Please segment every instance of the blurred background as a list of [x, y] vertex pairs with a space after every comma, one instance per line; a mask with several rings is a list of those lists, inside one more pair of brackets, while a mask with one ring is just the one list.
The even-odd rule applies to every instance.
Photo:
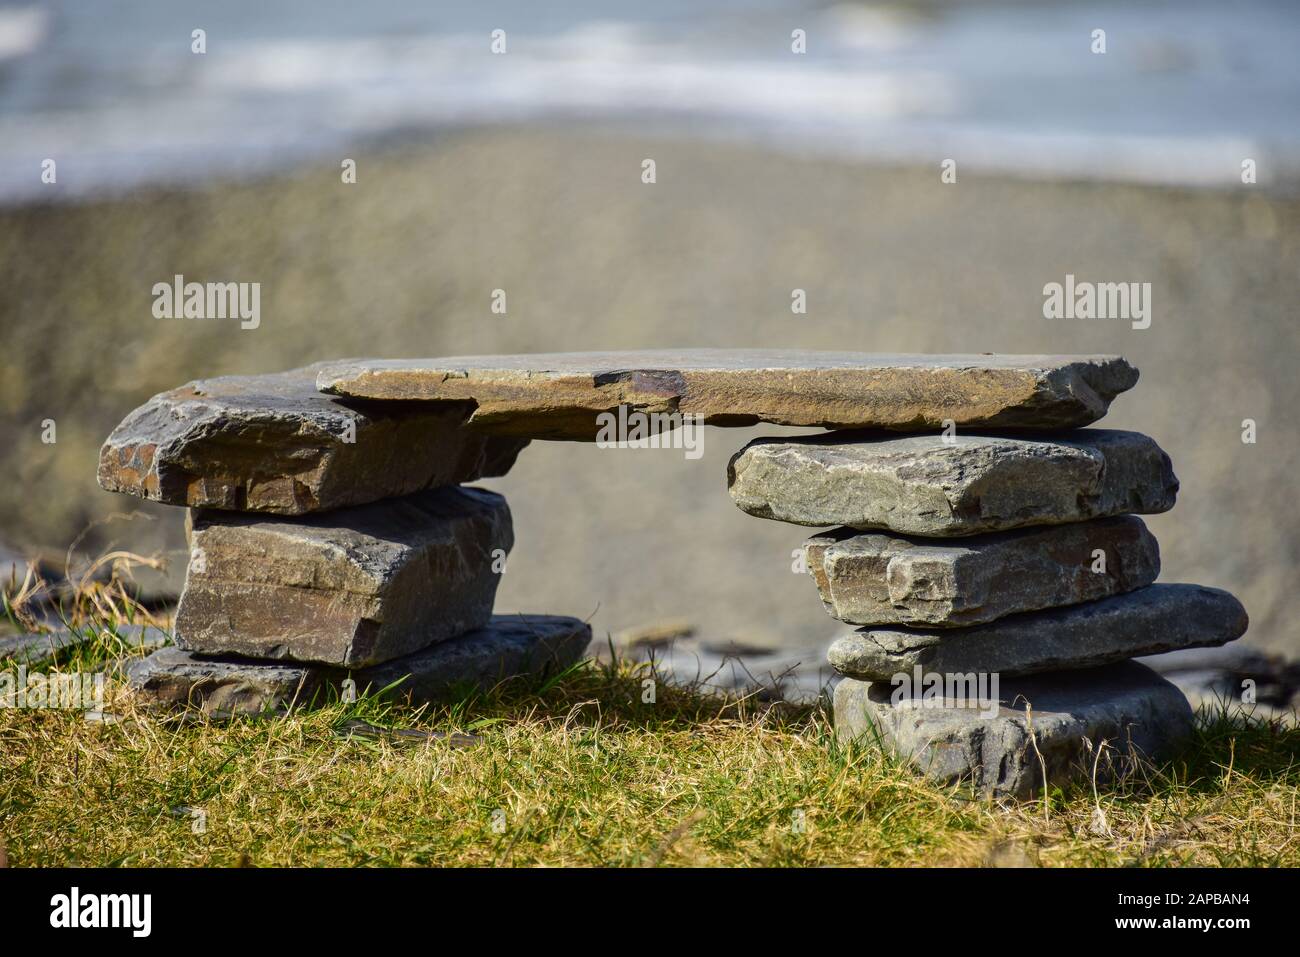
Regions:
[[[820, 3], [789, 0], [618, 2], [278, 3], [0, 2], [0, 544], [24, 553], [125, 548], [172, 557], [159, 589], [178, 588], [184, 565], [182, 513], [100, 491], [94, 480], [97, 449], [114, 424], [150, 395], [198, 377], [281, 370], [321, 359], [689, 346], [786, 347], [905, 352], [1123, 353], [1143, 376], [1101, 424], [1150, 432], [1171, 454], [1183, 488], [1177, 509], [1148, 522], [1162, 544], [1164, 579], [1227, 587], [1245, 602], [1256, 647], [1298, 653], [1297, 360], [1300, 355], [1300, 9], [1293, 1]], [[708, 430], [701, 460], [671, 450], [611, 451], [569, 443], [533, 443], [508, 477], [486, 483], [509, 496], [518, 536], [497, 609], [589, 615], [598, 635], [691, 625], [702, 648], [779, 648], [814, 661], [838, 630], [791, 559], [809, 530], [745, 517], [725, 494], [729, 455], [767, 429]], [[151, 287], [179, 273], [194, 281], [261, 282], [261, 326], [154, 320]], [[1044, 320], [1042, 288], [1070, 273], [1083, 281], [1152, 283], [1153, 323]], [[807, 290], [807, 315], [791, 314], [792, 289]], [[490, 312], [495, 288], [507, 290], [508, 314]], [[1243, 419], [1255, 420], [1258, 441], [1242, 443]], [[642, 160], [655, 160], [656, 183], [642, 183]], [[41, 442], [45, 419], [57, 423], [57, 442]], [[342, 182], [343, 160], [356, 161], [356, 183]], [[939, 178], [946, 159], [956, 161], [956, 183]], [[504, 30], [505, 54], [492, 53], [492, 31]], [[41, 181], [46, 158], [56, 160], [56, 182]], [[1242, 183], [1243, 161], [1254, 160], [1256, 183]], [[191, 52], [196, 29], [205, 31], [206, 53]]]

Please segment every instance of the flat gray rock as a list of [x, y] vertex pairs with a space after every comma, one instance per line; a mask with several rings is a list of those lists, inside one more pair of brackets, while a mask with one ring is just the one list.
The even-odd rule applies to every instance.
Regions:
[[378, 692], [396, 683], [389, 695], [415, 705], [453, 700], [466, 690], [488, 691], [501, 682], [525, 676], [536, 680], [554, 675], [581, 659], [591, 641], [591, 628], [584, 622], [567, 616], [521, 615], [495, 615], [486, 627], [393, 661], [353, 673], [358, 692]]
[[214, 716], [257, 714], [268, 712], [283, 713], [292, 707], [310, 705], [318, 700], [324, 670], [313, 666], [203, 657], [176, 647], [165, 647], [144, 658], [131, 661], [126, 670], [129, 691], [133, 699], [146, 708], [168, 709], [190, 707]]
[[1133, 770], [1138, 761], [1160, 762], [1171, 756], [1193, 728], [1192, 711], [1181, 691], [1149, 669], [1130, 661], [1103, 668], [1001, 680], [995, 694], [990, 686], [982, 704], [957, 685], [927, 703], [919, 689], [846, 679], [838, 683], [834, 696], [834, 717], [837, 736], [879, 743], [939, 785], [965, 787], [981, 797], [997, 799], [1030, 798], [1044, 787], [1090, 781], [1096, 757], [1084, 740], [1097, 747], [1108, 745], [1096, 773], [1102, 781]]
[[216, 717], [283, 712], [293, 707], [318, 705], [343, 689], [343, 681], [351, 679], [355, 692], [378, 694], [416, 706], [449, 702], [470, 691], [487, 691], [506, 680], [522, 678], [540, 680], [564, 670], [582, 658], [591, 638], [590, 626], [569, 616], [529, 615], [495, 615], [485, 627], [383, 665], [352, 672], [320, 665], [283, 663], [201, 655], [170, 647], [133, 662], [128, 669], [128, 685], [133, 698], [145, 708], [172, 709], [190, 707]]
[[846, 526], [933, 537], [964, 536], [1034, 525], [1069, 523], [1124, 513], [1151, 514], [1170, 509], [1179, 487], [1168, 456], [1148, 436], [1126, 431], [1086, 429], [1040, 438], [966, 434], [883, 437], [848, 433], [787, 439], [758, 439], [743, 448], [729, 463], [728, 483], [731, 497], [743, 511], [759, 517], [812, 526]]
[[324, 365], [317, 380], [322, 391], [362, 399], [472, 402], [474, 426], [499, 433], [534, 438], [592, 440], [598, 433], [597, 415], [626, 406], [638, 412], [701, 414], [709, 424], [742, 426], [765, 422], [787, 425], [911, 430], [942, 427], [949, 418], [958, 424], [1024, 428], [1069, 428], [1088, 424], [1104, 416], [1113, 397], [1136, 384], [1138, 371], [1118, 356], [906, 355], [750, 349], [695, 349], [457, 357], [411, 360], [350, 360]]
[[829, 662], [841, 673], [866, 680], [883, 680], [919, 668], [928, 673], [998, 672], [1008, 676], [1088, 667], [1185, 648], [1222, 645], [1243, 635], [1249, 622], [1242, 604], [1226, 591], [1189, 584], [1155, 584], [1135, 591], [1070, 607], [1020, 614], [987, 624], [960, 629], [900, 629], [864, 628], [834, 641], [828, 653]]
[[295, 515], [353, 505], [506, 474], [526, 440], [487, 436], [462, 427], [468, 406], [383, 406], [351, 407], [316, 390], [317, 365], [278, 374], [224, 377], [197, 381], [156, 396], [127, 416], [108, 438], [100, 453], [98, 480], [103, 488], [173, 505]]
[[864, 625], [902, 625], [912, 627], [959, 627], [990, 622], [1011, 614], [1075, 604], [1134, 590], [1154, 582], [1160, 571], [1159, 545], [1140, 519], [1131, 515], [1062, 525], [1038, 527], [948, 541], [906, 537], [844, 529], [813, 537], [805, 545], [806, 563], [829, 615], [842, 621]]
[[202, 653], [317, 662], [356, 668], [381, 663], [481, 627], [488, 623], [505, 556], [514, 543], [510, 514], [504, 497], [481, 489], [453, 487], [317, 515], [283, 518], [215, 511], [195, 512], [191, 537], [191, 559], [176, 618], [176, 642], [181, 648]]

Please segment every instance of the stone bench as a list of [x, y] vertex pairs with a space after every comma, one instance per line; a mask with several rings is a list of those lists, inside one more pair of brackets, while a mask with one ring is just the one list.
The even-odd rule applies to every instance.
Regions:
[[458, 485], [505, 473], [530, 440], [598, 441], [610, 414], [640, 413], [725, 427], [765, 423], [826, 428], [825, 434], [753, 441], [732, 458], [726, 478], [734, 503], [756, 517], [825, 528], [805, 546], [806, 562], [827, 613], [860, 628], [831, 647], [830, 662], [843, 676], [835, 692], [835, 721], [841, 735], [882, 741], [941, 784], [959, 784], [991, 797], [1023, 797], [1091, 770], [1084, 739], [1114, 752], [1106, 767], [1163, 757], [1191, 731], [1191, 712], [1180, 692], [1130, 657], [1231, 641], [1246, 630], [1246, 613], [1230, 594], [1197, 586], [1157, 584], [1159, 548], [1137, 515], [1172, 508], [1179, 486], [1168, 457], [1150, 437], [1090, 428], [1139, 374], [1115, 356], [913, 356], [741, 349], [339, 361], [281, 374], [205, 380], [155, 397], [125, 419], [101, 451], [99, 481], [107, 489], [192, 509], [191, 561], [175, 629], [178, 648], [159, 651], [132, 670], [134, 693], [154, 706], [187, 703], [217, 713], [284, 709], [356, 677], [371, 685], [405, 671], [411, 702], [442, 700], [455, 689], [553, 673], [580, 658], [591, 632], [575, 619], [525, 615], [531, 629], [491, 616], [497, 573], [514, 540], [504, 498]]

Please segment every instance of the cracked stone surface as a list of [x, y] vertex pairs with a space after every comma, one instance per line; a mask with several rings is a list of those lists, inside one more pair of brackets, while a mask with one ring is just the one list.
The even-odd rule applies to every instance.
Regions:
[[163, 648], [144, 658], [131, 661], [126, 670], [129, 691], [133, 699], [146, 708], [192, 707], [214, 716], [257, 714], [268, 712], [281, 713], [294, 706], [312, 704], [321, 690], [321, 669], [306, 665], [206, 657], [173, 646]]
[[1076, 604], [1134, 590], [1152, 583], [1160, 571], [1159, 545], [1139, 517], [1121, 516], [1063, 525], [1037, 527], [948, 541], [862, 532], [843, 528], [811, 538], [804, 546], [806, 564], [830, 616], [859, 625], [903, 625], [911, 627], [960, 627], [989, 622], [1016, 613]]
[[1141, 664], [1125, 662], [1103, 668], [1001, 680], [996, 692], [985, 695], [986, 707], [961, 707], [962, 688], [947, 689], [926, 706], [921, 690], [844, 678], [834, 690], [834, 717], [837, 735], [880, 744], [912, 764], [919, 772], [940, 785], [963, 787], [984, 798], [1025, 800], [1044, 787], [1089, 780], [1095, 759], [1084, 740], [1096, 747], [1107, 744], [1097, 775], [1103, 781], [1132, 770], [1138, 761], [1158, 762], [1172, 755], [1192, 731], [1192, 711], [1182, 691]]
[[1010, 675], [1091, 667], [1131, 658], [1191, 648], [1218, 646], [1239, 638], [1248, 628], [1248, 617], [1240, 602], [1226, 591], [1192, 584], [1156, 584], [1124, 594], [1068, 607], [1015, 615], [988, 624], [958, 629], [862, 628], [833, 642], [827, 658], [839, 672], [858, 678], [881, 680], [919, 668], [928, 673], [997, 672]]
[[350, 677], [358, 694], [386, 692], [385, 696], [417, 705], [448, 702], [471, 690], [489, 690], [504, 680], [523, 678], [538, 680], [550, 677], [581, 659], [591, 639], [590, 627], [578, 619], [563, 616], [518, 614], [493, 616], [484, 627], [379, 666], [351, 671], [324, 666], [202, 655], [170, 646], [132, 663], [128, 669], [128, 684], [133, 698], [145, 707], [168, 709], [191, 707], [217, 717], [244, 714], [281, 713], [292, 707], [317, 705], [342, 689], [342, 682]]
[[1153, 514], [1173, 508], [1179, 485], [1168, 456], [1151, 438], [1131, 431], [1085, 429], [1044, 437], [969, 434], [884, 437], [849, 432], [789, 439], [758, 439], [744, 447], [728, 464], [728, 487], [733, 501], [749, 515], [803, 525], [877, 529], [926, 537], [957, 537], [1043, 524], [1062, 524], [1126, 513]]
[[504, 497], [482, 489], [451, 487], [332, 512], [293, 518], [211, 511], [195, 512], [192, 523], [190, 563], [176, 618], [176, 643], [186, 651], [315, 662], [355, 667], [381, 663], [481, 627], [489, 621], [504, 559], [514, 542], [510, 513]]
[[109, 437], [100, 452], [98, 479], [102, 488], [172, 505], [294, 515], [339, 508], [508, 473], [526, 440], [484, 435], [461, 426], [469, 410], [466, 405], [348, 405], [315, 389], [318, 365], [283, 373], [200, 380], [155, 396], [127, 416]]
[[1135, 385], [1139, 372], [1119, 356], [906, 355], [749, 349], [722, 350], [700, 349], [454, 357], [416, 360], [347, 360], [322, 366], [317, 381], [322, 392], [373, 400], [426, 400], [474, 403], [470, 424], [496, 433], [531, 438], [593, 440], [597, 434], [596, 415], [625, 405], [639, 412], [701, 414], [713, 425], [747, 426], [762, 422], [788, 425], [909, 430], [942, 427], [946, 419], [959, 425], [1064, 429], [1089, 424], [1103, 416], [1115, 396]]

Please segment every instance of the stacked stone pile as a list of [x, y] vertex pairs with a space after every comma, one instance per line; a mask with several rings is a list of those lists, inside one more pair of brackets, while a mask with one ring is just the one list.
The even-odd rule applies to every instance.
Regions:
[[577, 620], [545, 616], [491, 617], [497, 579], [493, 566], [514, 544], [508, 508], [501, 497], [463, 484], [506, 472], [530, 439], [597, 440], [608, 412], [688, 415], [718, 427], [770, 423], [831, 429], [820, 436], [752, 441], [729, 464], [729, 494], [750, 515], [829, 530], [806, 543], [806, 562], [828, 612], [858, 629], [831, 647], [830, 663], [845, 676], [836, 691], [836, 724], [844, 735], [874, 734], [939, 780], [968, 782], [986, 794], [1022, 796], [1085, 767], [1084, 739], [1118, 758], [1160, 757], [1190, 730], [1190, 709], [1180, 691], [1131, 658], [1229, 642], [1246, 630], [1245, 611], [1224, 591], [1158, 583], [1159, 549], [1140, 517], [1172, 508], [1178, 487], [1169, 459], [1150, 437], [1090, 428], [1137, 379], [1137, 369], [1115, 356], [909, 356], [755, 350], [701, 350], [344, 361], [288, 373], [201, 381], [152, 399], [123, 422], [102, 449], [99, 477], [104, 488], [191, 508], [191, 561], [176, 623], [177, 644], [144, 660], [132, 675], [137, 693], [150, 701], [198, 703], [219, 711], [278, 708], [349, 676], [360, 686], [382, 687], [405, 675], [407, 693], [427, 701], [452, 687], [563, 666], [584, 652], [590, 632]]
[[510, 512], [503, 496], [461, 484], [507, 472], [526, 440], [486, 435], [460, 427], [468, 409], [462, 404], [387, 408], [380, 404], [344, 404], [317, 391], [315, 367], [281, 374], [203, 380], [155, 397], [124, 420], [102, 448], [98, 478], [104, 488], [190, 509], [190, 561], [175, 623], [175, 644], [136, 663], [129, 672], [133, 693], [148, 705], [192, 705], [214, 714], [262, 712], [323, 700], [327, 687], [358, 692], [386, 690], [418, 702], [438, 700], [462, 687], [492, 685], [505, 678], [563, 668], [581, 656], [590, 640], [590, 628], [575, 619], [544, 615], [492, 616], [495, 594], [513, 538]]
[[[1157, 544], [1136, 514], [1163, 512], [1173, 506], [1178, 486], [1168, 458], [1149, 437], [1126, 432], [1082, 429], [1103, 417], [1115, 396], [1137, 384], [1137, 369], [1115, 356], [905, 356], [743, 350], [517, 356], [338, 363], [320, 370], [321, 390], [356, 400], [473, 402], [472, 423], [505, 437], [592, 439], [595, 415], [615, 408], [700, 415], [714, 425], [779, 424], [845, 430], [807, 439], [755, 441], [733, 460], [728, 483], [737, 505], [760, 517], [837, 530], [808, 543], [807, 562], [831, 615], [863, 627], [831, 650], [831, 664], [847, 676], [837, 688], [836, 723], [844, 735], [874, 734], [942, 781], [963, 780], [992, 795], [1023, 795], [1087, 768], [1082, 741], [1107, 742], [1109, 757], [1162, 757], [1191, 727], [1189, 704], [1177, 689], [1129, 658], [1180, 648], [1222, 644], [1245, 631], [1245, 613], [1231, 595], [1194, 586], [1153, 584], [1160, 568]], [[944, 680], [937, 707], [924, 709], [928, 676], [945, 679], [986, 673], [987, 708], [959, 708], [957, 683]], [[913, 697], [892, 701], [893, 677], [913, 675]]]
[[[1161, 568], [1158, 545], [1138, 515], [1171, 509], [1179, 486], [1168, 457], [1150, 438], [1133, 432], [1081, 429], [974, 434], [950, 432], [899, 437], [842, 433], [786, 440], [759, 439], [740, 451], [729, 465], [729, 494], [748, 514], [809, 526], [841, 526], [805, 542], [804, 560], [830, 615], [859, 628], [830, 647], [830, 663], [844, 677], [835, 689], [835, 721], [840, 734], [877, 737], [939, 782], [968, 784], [988, 796], [1022, 797], [1098, 766], [1112, 773], [1138, 758], [1160, 759], [1191, 730], [1192, 713], [1181, 691], [1130, 658], [1232, 641], [1247, 629], [1244, 608], [1228, 593], [1191, 584], [1154, 584]], [[1106, 761], [1093, 761], [1085, 739], [1096, 749], [1107, 742]]]

